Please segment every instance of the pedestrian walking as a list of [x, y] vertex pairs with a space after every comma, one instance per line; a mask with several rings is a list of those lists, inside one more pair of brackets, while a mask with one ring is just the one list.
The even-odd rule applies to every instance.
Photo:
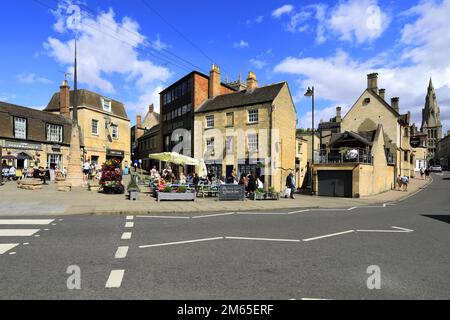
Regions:
[[421, 179], [422, 179], [426, 178], [424, 177], [425, 173], [425, 171], [423, 167], [421, 167], [420, 170]]
[[407, 192], [409, 180], [409, 178], [410, 177], [404, 176], [401, 178], [403, 186], [403, 191]]
[[294, 195], [295, 189], [295, 180], [294, 175], [291, 171], [287, 177], [286, 180], [286, 185], [285, 198], [289, 197], [288, 196], [288, 194], [291, 199], [295, 199]]
[[430, 173], [430, 169], [428, 168], [426, 169], [425, 170], [425, 179], [428, 180]]

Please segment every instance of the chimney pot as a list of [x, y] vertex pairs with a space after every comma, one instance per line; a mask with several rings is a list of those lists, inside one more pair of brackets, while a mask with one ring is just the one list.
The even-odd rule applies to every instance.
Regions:
[[252, 91], [257, 88], [258, 88], [258, 81], [254, 72], [250, 71], [248, 75], [247, 82], [247, 91], [251, 92]]
[[376, 93], [378, 93], [378, 73], [371, 73], [367, 75], [367, 80], [368, 82], [367, 89], [372, 91]]
[[154, 105], [152, 104], [150, 105], [149, 106], [149, 110], [148, 111], [149, 113], [153, 113], [154, 111]]
[[65, 79], [60, 87], [60, 114], [68, 118], [70, 117], [70, 87], [67, 81]]
[[399, 97], [395, 97], [391, 98], [391, 106], [398, 114], [400, 110], [399, 109]]
[[386, 89], [379, 89], [379, 95], [384, 101], [385, 99], [385, 97]]
[[341, 112], [342, 108], [338, 106], [337, 108], [336, 106], [336, 122], [341, 122], [342, 118], [341, 116]]

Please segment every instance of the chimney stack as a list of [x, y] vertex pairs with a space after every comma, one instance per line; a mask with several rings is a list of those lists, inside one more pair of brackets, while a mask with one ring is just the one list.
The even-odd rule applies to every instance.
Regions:
[[220, 95], [221, 80], [221, 76], [219, 68], [217, 65], [213, 64], [212, 66], [212, 70], [210, 71], [209, 84], [209, 98], [213, 98], [219, 95]]
[[395, 97], [391, 98], [391, 106], [398, 114], [400, 110], [399, 109], [399, 97]]
[[248, 92], [252, 92], [254, 89], [258, 88], [258, 82], [256, 78], [256, 74], [254, 72], [250, 71], [248, 75], [247, 82], [247, 90]]
[[67, 81], [65, 79], [60, 87], [60, 114], [64, 116], [65, 117], [70, 118], [70, 87]]
[[154, 111], [154, 105], [152, 104], [150, 105], [149, 106], [148, 112], [150, 113], [153, 113]]
[[342, 108], [338, 106], [337, 108], [336, 106], [336, 122], [340, 122], [342, 121], [341, 112]]
[[367, 77], [368, 82], [367, 89], [372, 91], [377, 94], [378, 94], [378, 73], [370, 73], [372, 74], [368, 74]]
[[136, 119], [136, 128], [138, 128], [138, 129], [142, 127], [142, 118], [141, 114], [137, 114]]
[[379, 89], [379, 95], [384, 101], [385, 99], [385, 97], [386, 89]]

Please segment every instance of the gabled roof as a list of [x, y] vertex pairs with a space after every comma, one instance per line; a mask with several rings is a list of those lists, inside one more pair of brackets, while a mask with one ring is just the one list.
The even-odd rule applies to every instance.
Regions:
[[374, 92], [374, 91], [367, 89], [365, 89], [358, 99], [356, 101], [352, 106], [345, 116], [342, 118], [345, 118], [350, 112], [356, 104], [366, 92], [367, 92], [373, 96], [375, 98], [391, 112], [398, 118], [400, 115], [396, 110], [391, 107], [379, 94]]
[[[78, 107], [87, 106], [96, 109], [100, 111], [104, 112], [102, 103], [101, 98], [105, 98], [111, 100], [111, 113], [116, 116], [128, 119], [128, 117], [123, 103], [103, 96], [97, 93], [84, 89], [78, 89]], [[58, 92], [53, 95], [53, 96], [44, 111], [54, 112], [55, 111], [59, 111], [60, 107], [60, 93]], [[74, 94], [73, 89], [70, 93], [70, 106], [73, 106]]]
[[350, 131], [346, 131], [342, 133], [338, 133], [332, 134], [329, 144], [331, 146], [337, 143], [338, 142], [345, 140], [345, 141], [350, 140], [355, 140], [365, 145], [371, 146], [373, 143], [377, 130], [372, 130], [374, 131], [361, 132], [357, 133]]
[[271, 102], [277, 97], [286, 82], [282, 82], [258, 88], [257, 88], [250, 92], [246, 90], [238, 92], [221, 95], [215, 97], [204, 102], [195, 113], [201, 113], [219, 110], [236, 107], [266, 103]]

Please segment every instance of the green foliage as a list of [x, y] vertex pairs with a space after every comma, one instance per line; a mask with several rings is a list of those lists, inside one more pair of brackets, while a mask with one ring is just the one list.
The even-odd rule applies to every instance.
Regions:
[[131, 175], [131, 179], [127, 187], [127, 192], [140, 192], [140, 189], [137, 183], [136, 178], [138, 176], [134, 175]]
[[180, 186], [177, 191], [179, 193], [186, 193], [188, 189], [188, 187], [184, 186]]
[[167, 193], [171, 193], [173, 190], [173, 188], [169, 186], [165, 186], [167, 187], [164, 187], [164, 191], [163, 192]]

